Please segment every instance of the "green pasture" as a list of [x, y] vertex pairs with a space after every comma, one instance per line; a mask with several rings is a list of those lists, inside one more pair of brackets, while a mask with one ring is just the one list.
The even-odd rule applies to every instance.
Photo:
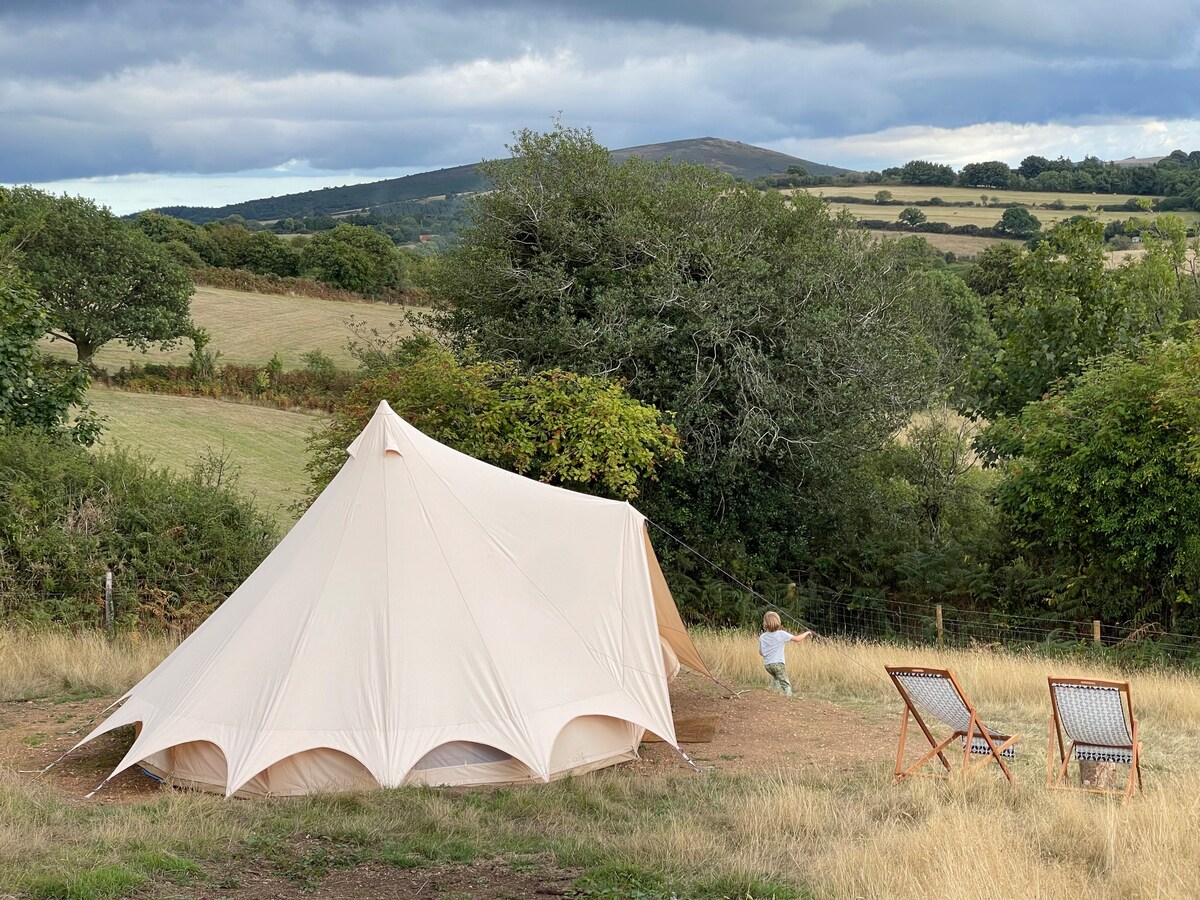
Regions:
[[[352, 317], [380, 330], [402, 322], [407, 308], [387, 304], [339, 302], [306, 297], [257, 294], [209, 287], [198, 287], [192, 299], [192, 319], [212, 336], [209, 351], [220, 351], [219, 363], [263, 365], [277, 352], [286, 369], [301, 367], [303, 353], [320, 349], [342, 367], [351, 368], [355, 364], [345, 348], [351, 335], [346, 322]], [[96, 364], [111, 372], [131, 363], [161, 362], [182, 363], [187, 361], [191, 348], [191, 341], [185, 341], [169, 352], [153, 349], [144, 354], [120, 342], [111, 342], [96, 354]], [[66, 342], [45, 340], [42, 347], [51, 354], [74, 359], [75, 348]]]
[[307, 457], [304, 439], [321, 421], [318, 415], [201, 398], [135, 393], [92, 387], [87, 400], [107, 420], [100, 446], [106, 448], [120, 445], [152, 457], [158, 465], [186, 474], [206, 452], [228, 456], [229, 463], [240, 472], [239, 487], [254, 496], [260, 508], [275, 517], [285, 531], [296, 519], [289, 507], [304, 495], [308, 479], [304, 467]]

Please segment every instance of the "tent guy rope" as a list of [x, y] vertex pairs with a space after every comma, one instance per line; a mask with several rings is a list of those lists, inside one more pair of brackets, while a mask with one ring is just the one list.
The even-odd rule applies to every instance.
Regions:
[[[728, 579], [758, 599], [766, 606], [776, 611], [783, 617], [793, 622], [806, 630], [811, 631], [814, 637], [820, 639], [840, 655], [874, 677], [883, 679], [882, 675], [869, 668], [849, 654], [837, 647], [835, 643], [823, 637], [809, 624], [793, 613], [779, 606], [696, 549], [648, 517], [647, 522]], [[714, 681], [726, 690], [733, 691], [714, 677]], [[736, 692], [734, 696], [740, 696], [741, 692]]]

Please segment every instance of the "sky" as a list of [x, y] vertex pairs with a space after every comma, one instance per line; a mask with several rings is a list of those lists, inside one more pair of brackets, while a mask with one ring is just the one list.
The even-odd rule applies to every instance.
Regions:
[[954, 165], [999, 158], [1014, 166], [1027, 155], [1120, 158], [1200, 149], [1200, 7], [1191, 0], [741, 0], [444, 0], [434, 3], [355, 0], [0, 0], [0, 181], [91, 197], [120, 213], [177, 204], [213, 206], [328, 186], [370, 181], [503, 156], [515, 130], [563, 124], [589, 128], [609, 148], [705, 136], [743, 141], [823, 163], [865, 171], [923, 159]]

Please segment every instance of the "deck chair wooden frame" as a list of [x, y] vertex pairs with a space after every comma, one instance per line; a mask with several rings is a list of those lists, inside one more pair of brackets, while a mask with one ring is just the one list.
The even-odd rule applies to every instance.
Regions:
[[[947, 669], [884, 666], [905, 704], [900, 733], [893, 785], [909, 777], [949, 778], [954, 770], [947, 756], [947, 747], [956, 740], [962, 743], [962, 772], [992, 760], [996, 762], [1007, 780], [1012, 783], [1014, 778], [1004, 760], [1014, 755], [1014, 746], [1021, 736], [1002, 734], [985, 726], [951, 671]], [[904, 761], [910, 718], [914, 720], [932, 748], [906, 768]], [[920, 710], [952, 730], [951, 735], [940, 741], [936, 739]], [[936, 758], [946, 771], [935, 773], [918, 771]], [[938, 685], [932, 697], [917, 687], [927, 680], [930, 686]], [[971, 755], [980, 757], [972, 762]], [[918, 696], [912, 696], [915, 688]]]
[[[1130, 685], [1124, 682], [1079, 678], [1061, 678], [1050, 676], [1048, 680], [1051, 698], [1051, 712], [1047, 753], [1047, 784], [1048, 788], [1102, 794], [1119, 794], [1127, 799], [1133, 795], [1135, 785], [1142, 792], [1141, 753], [1142, 744], [1138, 737], [1138, 724], [1133, 712]], [[1124, 790], [1070, 785], [1068, 779], [1069, 766], [1072, 759], [1129, 764], [1130, 770]], [[1091, 702], [1073, 702], [1072, 695], [1082, 701], [1089, 693], [1096, 699]], [[1055, 761], [1056, 746], [1059, 755]]]

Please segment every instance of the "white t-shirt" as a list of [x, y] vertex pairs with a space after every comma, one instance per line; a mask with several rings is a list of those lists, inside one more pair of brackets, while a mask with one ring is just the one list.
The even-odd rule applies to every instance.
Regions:
[[765, 664], [785, 663], [784, 647], [792, 639], [793, 635], [783, 629], [772, 632], [763, 632], [760, 637], [760, 652]]

